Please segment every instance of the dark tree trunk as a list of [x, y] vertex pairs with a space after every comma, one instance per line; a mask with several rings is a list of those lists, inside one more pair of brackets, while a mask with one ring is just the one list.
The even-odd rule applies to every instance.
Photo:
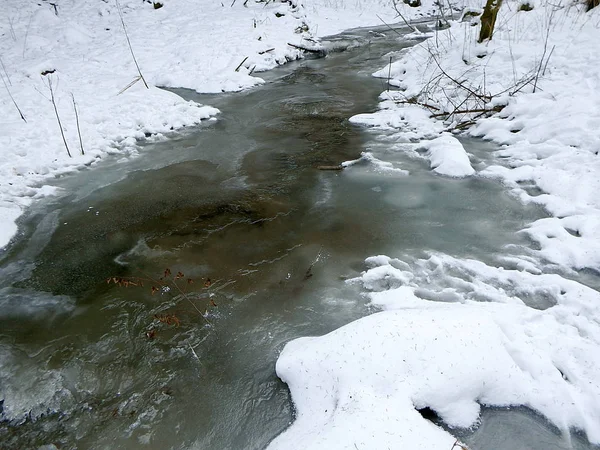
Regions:
[[[480, 20], [481, 22], [481, 28], [478, 42], [482, 42], [485, 40], [491, 39], [493, 34], [495, 24], [498, 12], [501, 6], [503, 0], [487, 0], [484, 10]], [[590, 1], [600, 1], [600, 0], [587, 0]]]

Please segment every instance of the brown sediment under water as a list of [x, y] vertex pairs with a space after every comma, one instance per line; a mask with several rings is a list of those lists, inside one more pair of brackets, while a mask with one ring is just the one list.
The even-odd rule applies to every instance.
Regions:
[[[422, 256], [430, 250], [487, 261], [510, 245], [527, 247], [530, 243], [516, 232], [545, 213], [539, 208], [522, 205], [498, 183], [478, 177], [456, 180], [433, 175], [425, 162], [400, 152], [387, 155], [397, 166], [409, 171], [409, 175], [382, 173], [359, 164], [343, 171], [317, 170], [358, 158], [366, 149], [386, 154], [386, 131], [368, 131], [347, 121], [353, 114], [374, 111], [384, 84], [370, 75], [389, 60], [389, 54], [415, 44], [385, 29], [351, 31], [328, 39], [332, 51], [325, 58], [305, 60], [262, 74], [266, 84], [238, 94], [204, 95], [178, 89], [180, 95], [221, 109], [218, 119], [176, 134], [163, 141], [142, 145], [139, 157], [122, 160], [112, 156], [94, 167], [55, 180], [61, 195], [34, 203], [21, 225], [19, 236], [0, 260], [0, 449], [36, 448], [53, 443], [57, 448], [124, 449], [151, 448], [261, 450], [293, 420], [293, 406], [287, 388], [275, 375], [275, 361], [284, 344], [295, 337], [323, 334], [371, 312], [358, 286], [344, 283], [364, 270], [364, 258], [377, 254]], [[463, 436], [476, 449], [591, 449], [576, 433], [567, 446], [563, 436], [530, 411], [485, 410], [482, 427]], [[476, 163], [485, 165], [494, 146], [475, 140], [464, 140]]]

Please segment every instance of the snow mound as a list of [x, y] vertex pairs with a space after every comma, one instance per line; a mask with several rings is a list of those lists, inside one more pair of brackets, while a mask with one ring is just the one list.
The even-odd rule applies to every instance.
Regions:
[[[492, 406], [524, 405], [538, 411], [563, 430], [574, 428], [584, 430], [591, 443], [600, 443], [600, 386], [596, 378], [600, 370], [600, 356], [597, 351], [600, 340], [600, 293], [556, 275], [540, 275], [488, 266], [476, 261], [460, 260], [444, 255], [436, 255], [411, 265], [382, 256], [367, 261], [373, 267], [356, 281], [375, 291], [370, 294], [372, 301], [387, 310], [351, 323], [323, 337], [301, 338], [287, 344], [277, 363], [277, 374], [289, 385], [297, 411], [297, 418], [290, 428], [272, 442], [268, 450], [291, 449], [411, 448], [428, 449], [451, 448], [455, 438], [422, 417], [416, 409], [431, 407], [449, 426], [468, 427], [477, 422], [481, 405]], [[533, 290], [545, 290], [554, 303], [546, 309], [533, 308], [506, 292], [511, 285]], [[433, 274], [444, 283], [431, 289], [446, 301], [423, 300], [420, 285]], [[482, 302], [468, 299], [474, 289], [494, 301]]]
[[440, 137], [424, 143], [423, 147], [429, 150], [427, 154], [434, 172], [453, 177], [463, 177], [471, 175], [476, 172], [471, 165], [467, 153], [462, 145], [458, 140], [448, 133], [443, 133]]
[[383, 161], [377, 158], [370, 152], [362, 152], [359, 159], [344, 162], [340, 165], [345, 168], [361, 164], [365, 164], [373, 168], [376, 172], [383, 173], [389, 173], [401, 175], [407, 175], [410, 173], [403, 169], [397, 168], [390, 162]]

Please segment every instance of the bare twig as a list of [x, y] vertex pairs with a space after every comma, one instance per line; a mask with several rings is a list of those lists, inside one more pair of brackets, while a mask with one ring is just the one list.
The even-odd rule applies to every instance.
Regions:
[[397, 35], [402, 37], [403, 35], [395, 29], [393, 28], [388, 24], [378, 15], [377, 16], [381, 22], [385, 25], [392, 31], [397, 34]]
[[12, 83], [6, 69], [4, 64], [1, 58], [0, 59], [0, 64], [2, 67], [4, 74], [6, 77], [10, 86], [12, 86]]
[[10, 33], [13, 40], [14, 41], [16, 42], [17, 40], [16, 35], [14, 29], [14, 19], [11, 17], [9, 17], [8, 20], [10, 28]]
[[407, 100], [395, 100], [394, 102], [397, 104], [408, 104], [415, 105], [419, 106], [438, 111], [441, 109], [437, 107], [423, 102], [420, 102], [414, 99], [409, 99]]
[[15, 100], [11, 93], [7, 83], [3, 75], [0, 72], [0, 78], [2, 78], [3, 83], [8, 94], [19, 113], [21, 118], [24, 122], [28, 122], [27, 121], [24, 115]]
[[462, 83], [451, 76], [443, 69], [435, 56], [430, 51], [430, 54], [440, 71], [445, 76], [453, 82], [458, 86], [470, 93], [477, 98], [485, 102], [491, 100], [491, 97], [484, 94], [477, 93], [470, 88], [466, 86]]
[[389, 93], [390, 87], [391, 69], [392, 61], [392, 57], [390, 56], [389, 62], [389, 66], [387, 82], [387, 90]]
[[73, 93], [71, 93], [72, 100], [73, 102], [73, 106], [75, 114], [77, 129], [80, 145], [81, 155], [85, 155], [80, 128], [80, 125], [78, 111], [75, 99]]
[[245, 57], [237, 67], [236, 66], [235, 72], [238, 72], [239, 70], [247, 59], [249, 58], [247, 57]]
[[396, 11], [397, 14], [410, 29], [414, 32], [418, 32], [419, 31], [415, 27], [410, 24], [399, 10], [397, 4], [397, 0], [394, 0], [392, 3], [395, 11]]
[[317, 49], [313, 49], [306, 47], [293, 44], [289, 43], [287, 43], [287, 45], [297, 49], [303, 51], [310, 53], [312, 53], [321, 55], [324, 53], [323, 50]]
[[66, 150], [69, 157], [72, 157], [66, 139], [58, 111], [55, 99], [54, 90], [52, 82], [52, 77], [48, 75], [48, 86], [50, 93], [51, 98], [50, 99], [54, 108], [55, 113], [61, 134]]
[[480, 108], [460, 110], [456, 110], [451, 113], [440, 113], [431, 115], [430, 118], [436, 118], [458, 114], [484, 113], [490, 113], [497, 112], [501, 111], [504, 107], [504, 105], [500, 105], [492, 108]]
[[140, 81], [141, 77], [140, 76], [136, 76], [129, 84], [119, 91], [117, 95], [119, 95], [121, 94], [134, 85], [139, 81]]
[[25, 54], [27, 41], [29, 31], [33, 17], [33, 14], [31, 14], [29, 20], [26, 30], [23, 45], [22, 57], [25, 58]]
[[117, 9], [123, 29], [125, 33], [126, 38], [132, 57], [139, 74], [140, 78], [143, 82], [146, 88], [149, 89], [149, 87], [142, 73], [135, 56], [130, 40], [124, 20], [119, 0], [115, 0], [117, 7]]
[[555, 45], [554, 45], [551, 50], [549, 54], [547, 59], [546, 60], [546, 64], [545, 62], [544, 67], [542, 71], [542, 76], [544, 76], [547, 68], [548, 63], [552, 55], [554, 50], [555, 50]]

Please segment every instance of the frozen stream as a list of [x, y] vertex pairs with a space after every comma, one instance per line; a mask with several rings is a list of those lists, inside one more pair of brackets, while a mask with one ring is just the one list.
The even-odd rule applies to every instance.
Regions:
[[[425, 162], [401, 152], [391, 153], [385, 133], [366, 131], [347, 122], [352, 115], [374, 110], [383, 85], [369, 74], [387, 62], [387, 53], [411, 45], [390, 32], [359, 30], [334, 38], [337, 47], [354, 47], [321, 59], [307, 60], [264, 74], [268, 84], [247, 92], [214, 96], [179, 93], [222, 110], [219, 120], [143, 148], [142, 156], [125, 161], [107, 160], [98, 167], [55, 181], [65, 195], [36, 203], [22, 225], [22, 236], [2, 257], [0, 269], [0, 414], [0, 449], [25, 449], [53, 443], [59, 448], [247, 449], [262, 449], [294, 419], [288, 389], [275, 375], [274, 364], [283, 345], [294, 337], [323, 334], [371, 312], [359, 287], [343, 282], [365, 270], [364, 258], [378, 254], [419, 258], [428, 250], [487, 261], [497, 254], [526, 252], [529, 242], [518, 231], [545, 212], [519, 203], [497, 182], [476, 178], [454, 180], [432, 174]], [[547, 450], [592, 448], [576, 434], [569, 443], [536, 414], [521, 410], [485, 410], [480, 428], [460, 434], [476, 450]], [[185, 275], [179, 282], [194, 306], [175, 291], [151, 293], [153, 282], [126, 288], [104, 282], [109, 277], [159, 278], [167, 268]], [[372, 164], [358, 164], [342, 172], [317, 170], [318, 166], [356, 159], [367, 148], [411, 173], [380, 172]], [[465, 141], [477, 167], [485, 166], [492, 146], [478, 141]], [[208, 311], [209, 323], [195, 310]]]

